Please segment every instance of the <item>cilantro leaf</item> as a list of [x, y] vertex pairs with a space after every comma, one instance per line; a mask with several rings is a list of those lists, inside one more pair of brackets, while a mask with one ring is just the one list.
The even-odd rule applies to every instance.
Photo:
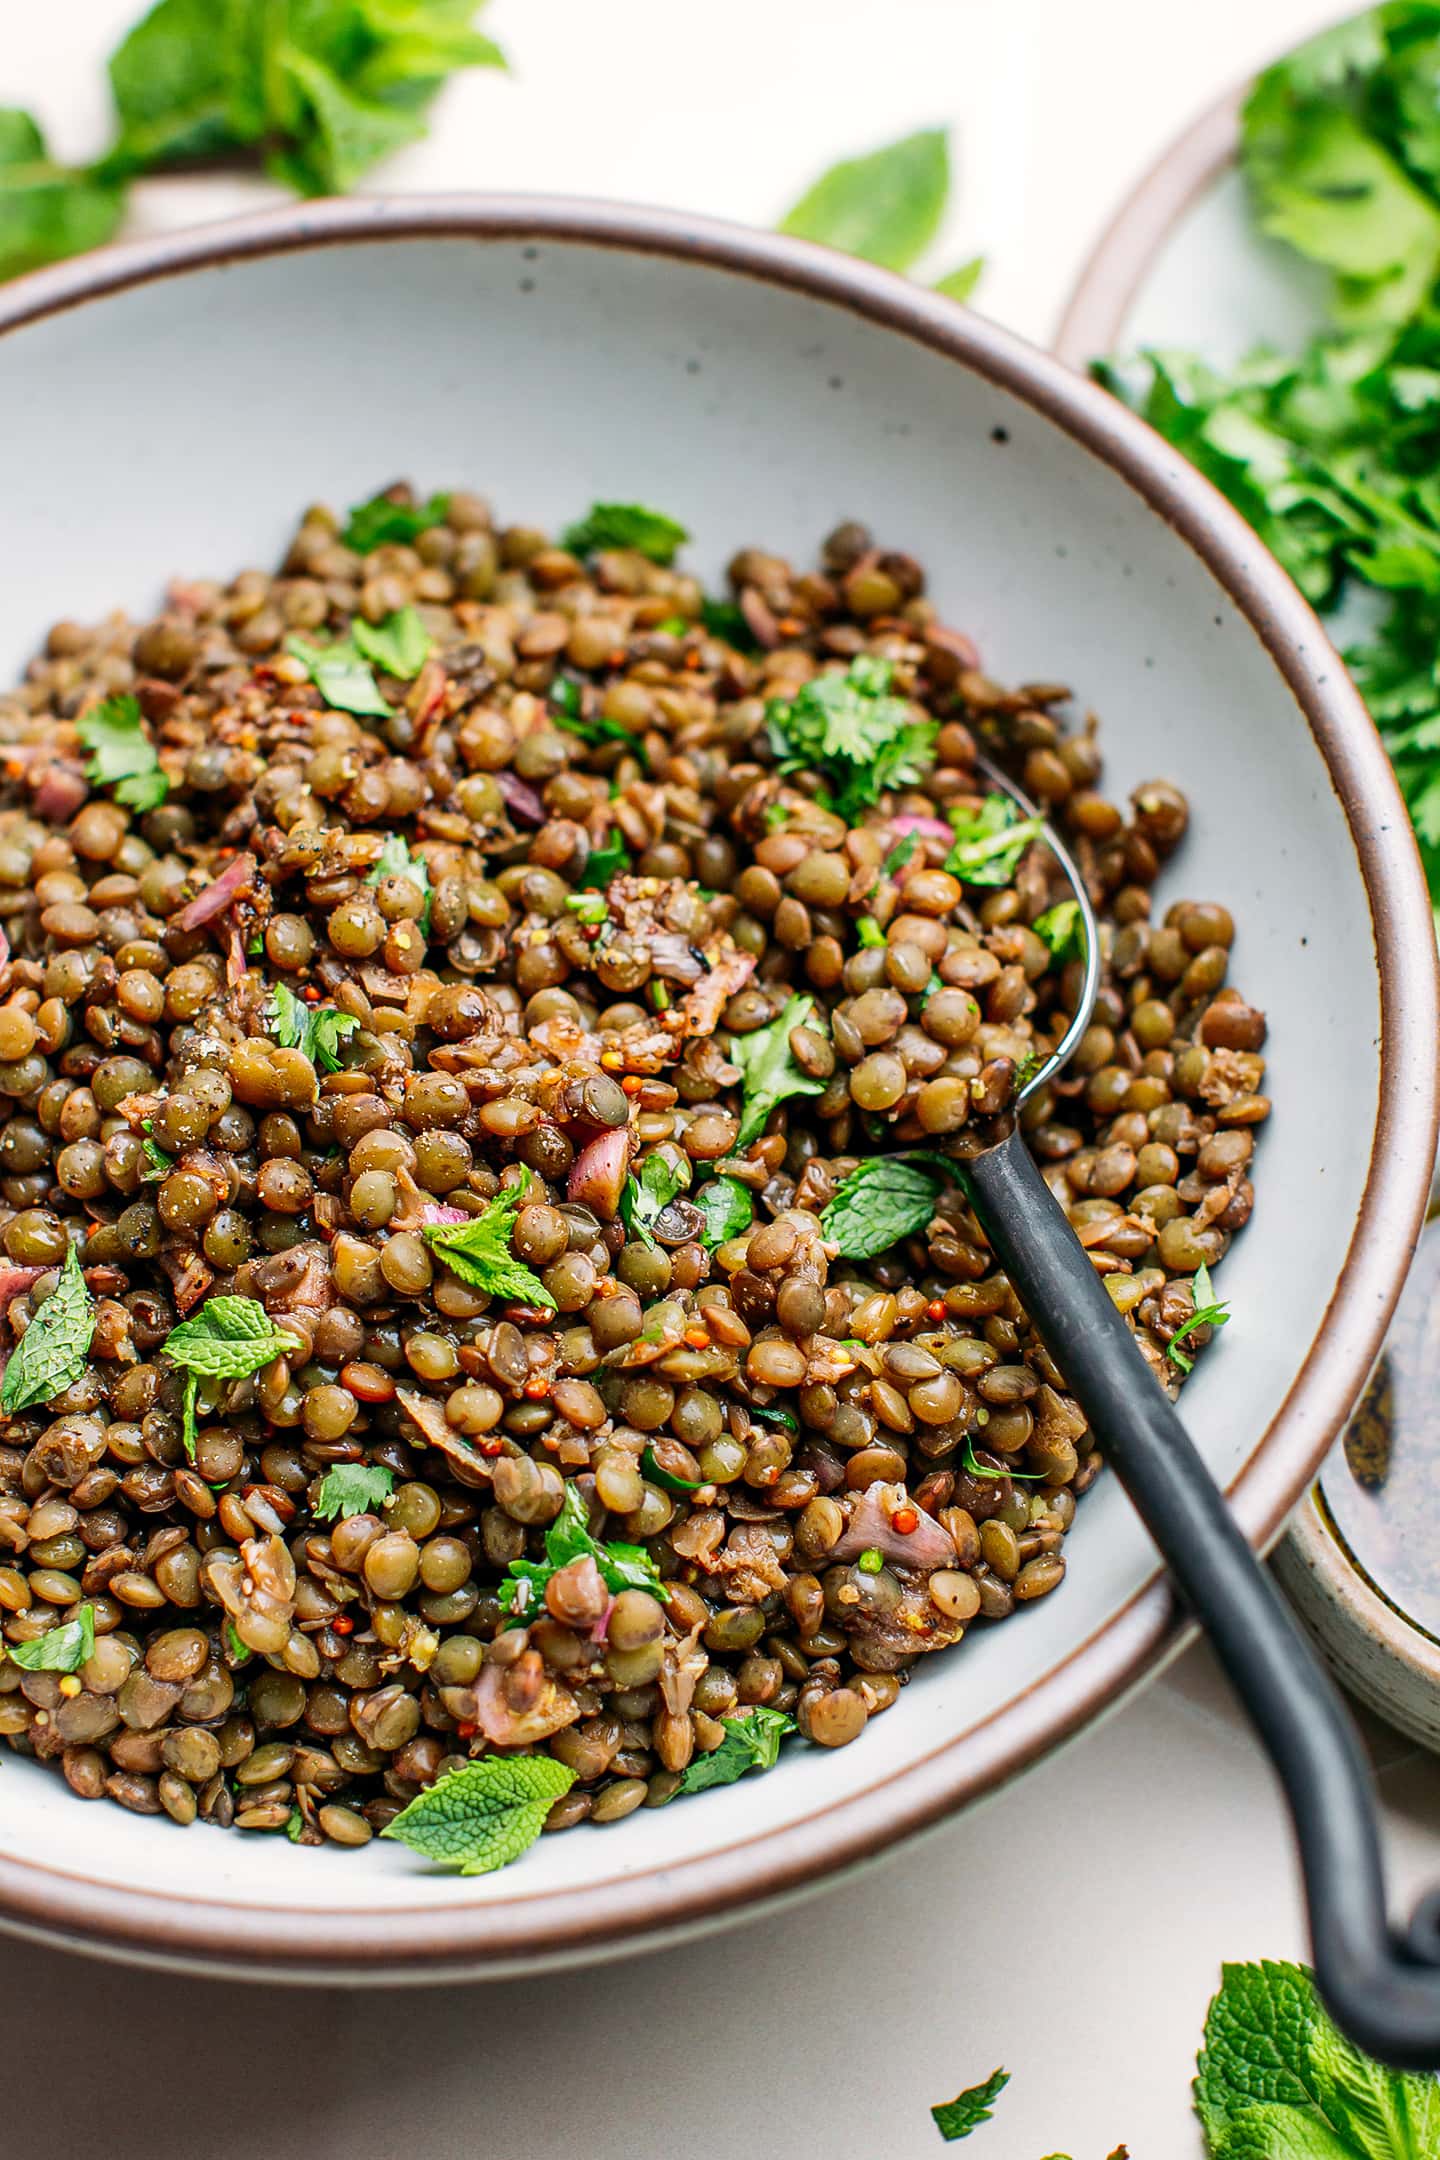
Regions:
[[742, 1234], [751, 1224], [755, 1215], [752, 1190], [738, 1179], [727, 1175], [718, 1175], [710, 1179], [694, 1194], [694, 1203], [702, 1218], [700, 1241], [706, 1248], [712, 1249]]
[[1176, 1329], [1166, 1346], [1166, 1355], [1187, 1375], [1193, 1368], [1193, 1361], [1175, 1346], [1201, 1326], [1222, 1327], [1232, 1318], [1228, 1305], [1216, 1299], [1208, 1267], [1203, 1261], [1194, 1276], [1192, 1293], [1195, 1306], [1191, 1317]]
[[823, 1211], [821, 1220], [826, 1239], [837, 1244], [842, 1258], [869, 1258], [926, 1228], [947, 1180], [935, 1158], [891, 1156], [865, 1159], [845, 1179]]
[[70, 1245], [56, 1287], [34, 1315], [6, 1365], [0, 1385], [0, 1409], [9, 1414], [52, 1401], [79, 1381], [85, 1372], [95, 1325], [96, 1308], [83, 1279], [77, 1246]]
[[779, 230], [897, 270], [908, 270], [937, 236], [951, 186], [947, 129], [921, 130], [868, 155], [838, 163], [823, 174], [782, 219]]
[[281, 1047], [299, 1048], [319, 1072], [340, 1070], [339, 1050], [341, 1042], [359, 1027], [358, 1019], [331, 1006], [309, 1006], [282, 982], [277, 982], [268, 1005], [266, 1024]]
[[933, 767], [939, 722], [915, 718], [915, 709], [905, 700], [888, 694], [893, 671], [890, 662], [862, 653], [843, 671], [825, 670], [803, 685], [793, 699], [772, 699], [766, 707], [769, 743], [783, 773], [810, 768], [833, 790], [835, 810], [851, 824], [890, 787], [919, 783]]
[[760, 1135], [771, 1112], [787, 1099], [823, 1093], [826, 1082], [806, 1072], [797, 1064], [790, 1046], [790, 1034], [810, 1021], [815, 1002], [810, 995], [792, 995], [776, 1019], [751, 1033], [732, 1037], [731, 1057], [742, 1073], [743, 1108], [736, 1146], [742, 1150]]
[[303, 662], [329, 707], [359, 716], [391, 717], [394, 709], [381, 695], [370, 667], [351, 637], [326, 646], [317, 645], [293, 633], [285, 638], [285, 651]]
[[442, 522], [448, 514], [450, 499], [447, 494], [435, 494], [422, 504], [398, 501], [383, 492], [352, 508], [342, 535], [343, 543], [355, 552], [367, 554], [384, 545], [411, 544], [421, 533]]
[[420, 855], [413, 855], [402, 835], [392, 833], [386, 837], [382, 850], [366, 881], [371, 886], [377, 886], [388, 876], [399, 876], [408, 879], [420, 889], [423, 897], [418, 925], [423, 935], [429, 935], [433, 902], [433, 890], [425, 858]]
[[387, 616], [378, 626], [357, 615], [352, 622], [350, 636], [353, 644], [362, 657], [397, 679], [409, 680], [418, 675], [431, 650], [432, 642], [415, 607], [407, 606]]
[[325, 1474], [311, 1510], [317, 1520], [336, 1519], [343, 1520], [355, 1515], [378, 1511], [393, 1492], [394, 1472], [382, 1465], [358, 1464], [338, 1464]]
[[540, 1834], [550, 1808], [571, 1789], [576, 1772], [548, 1755], [505, 1756], [491, 1756], [450, 1772], [421, 1792], [380, 1832], [383, 1837], [400, 1841], [422, 1856], [471, 1876], [491, 1872], [521, 1857]]
[[657, 1592], [661, 1577], [648, 1550], [630, 1543], [600, 1542], [589, 1530], [587, 1505], [576, 1484], [570, 1480], [566, 1485], [560, 1513], [545, 1531], [545, 1562], [512, 1561], [498, 1591], [502, 1611], [520, 1614], [534, 1613], [553, 1574], [573, 1560], [587, 1556], [593, 1559], [608, 1588], [616, 1594], [629, 1588]]
[[618, 827], [612, 827], [609, 842], [590, 849], [579, 882], [580, 891], [607, 889], [613, 878], [627, 873], [631, 867], [631, 857]]
[[967, 883], [988, 887], [1008, 884], [1029, 844], [1044, 831], [1044, 820], [1037, 816], [1022, 820], [1015, 802], [1005, 793], [991, 792], [975, 813], [952, 808], [948, 814], [957, 839], [943, 867]]
[[459, 1280], [505, 1301], [555, 1310], [555, 1302], [539, 1277], [513, 1255], [511, 1248], [514, 1221], [530, 1184], [529, 1168], [524, 1168], [517, 1184], [503, 1188], [480, 1212], [461, 1224], [423, 1225], [422, 1235], [431, 1248]]
[[123, 211], [123, 193], [104, 176], [64, 167], [50, 160], [40, 128], [28, 112], [12, 107], [0, 107], [0, 281], [100, 245], [112, 238]]
[[1009, 2081], [1009, 2074], [1002, 2068], [998, 2068], [982, 2083], [963, 2091], [952, 2101], [932, 2106], [931, 2111], [942, 2138], [949, 2142], [966, 2138], [979, 2126], [992, 2118], [992, 2105]]
[[168, 782], [160, 767], [157, 753], [142, 729], [140, 705], [134, 695], [122, 694], [106, 699], [79, 718], [76, 731], [91, 754], [86, 768], [89, 779], [96, 785], [114, 784], [117, 802], [143, 812], [156, 808], [168, 794]]
[[95, 1644], [94, 1607], [87, 1602], [80, 1605], [73, 1619], [54, 1627], [25, 1643], [0, 1643], [0, 1652], [22, 1669], [74, 1673], [93, 1656]]
[[667, 567], [690, 536], [685, 527], [666, 515], [640, 504], [595, 502], [583, 519], [571, 525], [563, 535], [562, 544], [573, 553], [584, 555], [610, 550], [629, 550], [638, 552], [656, 564]]
[[620, 1195], [619, 1210], [627, 1231], [653, 1249], [659, 1248], [652, 1228], [663, 1211], [690, 1182], [689, 1168], [682, 1169], [658, 1151], [645, 1157], [638, 1174], [629, 1175]]
[[674, 1797], [685, 1796], [735, 1782], [750, 1771], [774, 1768], [782, 1739], [797, 1730], [795, 1722], [787, 1713], [759, 1704], [723, 1720], [726, 1735], [717, 1749], [694, 1757], [683, 1775]]

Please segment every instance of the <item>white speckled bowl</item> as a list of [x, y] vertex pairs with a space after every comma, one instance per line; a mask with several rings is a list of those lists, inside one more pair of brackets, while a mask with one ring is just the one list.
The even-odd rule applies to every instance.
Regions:
[[[170, 572], [221, 573], [274, 558], [302, 502], [348, 503], [395, 476], [481, 488], [510, 516], [559, 523], [598, 496], [654, 500], [691, 525], [694, 566], [712, 581], [742, 541], [808, 555], [841, 515], [857, 515], [928, 564], [936, 597], [1001, 677], [1067, 679], [1103, 716], [1111, 786], [1122, 792], [1160, 771], [1191, 792], [1193, 831], [1163, 890], [1222, 898], [1238, 916], [1237, 979], [1270, 1013], [1275, 1117], [1260, 1143], [1257, 1217], [1224, 1265], [1236, 1319], [1185, 1399], [1192, 1430], [1256, 1544], [1272, 1540], [1361, 1383], [1395, 1295], [1425, 1195], [1434, 1145], [1436, 994], [1428, 905], [1386, 762], [1316, 623], [1247, 529], [1171, 451], [1064, 369], [989, 325], [885, 273], [797, 244], [659, 213], [547, 202], [463, 200], [328, 204], [93, 257], [0, 293], [0, 668], [18, 669], [53, 617], [152, 607]], [[1105, 1479], [1084, 1503], [1060, 1593], [924, 1668], [861, 1744], [832, 1754], [795, 1747], [773, 1774], [612, 1827], [543, 1840], [515, 1870], [469, 1881], [432, 1873], [398, 1846], [319, 1852], [80, 1805], [51, 1774], [7, 1756], [0, 1782], [0, 1922], [114, 1955], [269, 1975], [394, 1979], [502, 1972], [613, 1952], [787, 1897], [1000, 1785], [1095, 1715], [1176, 1645], [1178, 1624], [1152, 1552], [1119, 1487]]]

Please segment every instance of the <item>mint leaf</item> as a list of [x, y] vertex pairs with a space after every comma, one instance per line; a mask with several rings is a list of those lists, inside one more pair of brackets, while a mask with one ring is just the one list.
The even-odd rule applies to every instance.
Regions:
[[1062, 962], [1071, 957], [1083, 959], [1085, 950], [1084, 926], [1080, 903], [1074, 899], [1060, 901], [1037, 917], [1031, 928], [1046, 942], [1054, 960]]
[[647, 1478], [664, 1489], [675, 1494], [688, 1495], [703, 1489], [705, 1480], [687, 1480], [666, 1469], [659, 1460], [652, 1444], [646, 1446], [642, 1454], [642, 1467]]
[[[352, 508], [341, 538], [346, 546], [358, 553], [367, 554], [384, 545], [409, 545], [424, 531], [444, 521], [448, 513], [450, 497], [446, 494], [435, 494], [424, 504], [396, 501], [384, 492]], [[202, 0], [207, 7], [211, 0]]]
[[362, 657], [397, 679], [409, 680], [418, 675], [432, 648], [432, 642], [415, 608], [407, 606], [387, 616], [378, 626], [357, 615], [351, 622], [350, 640]]
[[546, 1562], [511, 1561], [499, 1592], [502, 1611], [526, 1615], [536, 1612], [552, 1574], [577, 1558], [592, 1557], [607, 1587], [616, 1594], [629, 1588], [655, 1593], [660, 1587], [659, 1573], [648, 1551], [634, 1544], [598, 1541], [589, 1530], [587, 1504], [573, 1480], [566, 1484], [560, 1513], [545, 1533]]
[[514, 1221], [530, 1184], [530, 1172], [524, 1167], [519, 1182], [500, 1191], [479, 1213], [462, 1224], [423, 1225], [422, 1235], [431, 1248], [461, 1281], [509, 1302], [555, 1309], [555, 1302], [538, 1276], [514, 1256], [511, 1249]]
[[1227, 1304], [1216, 1300], [1208, 1266], [1202, 1262], [1193, 1279], [1192, 1294], [1195, 1306], [1191, 1317], [1176, 1329], [1166, 1346], [1166, 1355], [1187, 1375], [1193, 1368], [1193, 1361], [1175, 1346], [1201, 1326], [1222, 1327], [1232, 1318]]
[[638, 1174], [629, 1176], [620, 1195], [619, 1210], [626, 1229], [653, 1250], [659, 1247], [652, 1228], [662, 1212], [689, 1183], [689, 1174], [656, 1151], [644, 1159]]
[[87, 1602], [78, 1607], [75, 1618], [59, 1625], [25, 1643], [0, 1643], [0, 1653], [25, 1670], [42, 1670], [74, 1673], [93, 1655], [95, 1644], [94, 1607]]
[[838, 163], [823, 174], [783, 218], [778, 229], [783, 233], [811, 240], [896, 270], [908, 270], [937, 236], [948, 198], [950, 177], [947, 130], [922, 130], [867, 155]]
[[400, 1841], [422, 1856], [471, 1876], [491, 1872], [520, 1858], [540, 1834], [550, 1808], [569, 1791], [576, 1773], [551, 1756], [532, 1755], [507, 1757], [491, 1756], [448, 1773], [418, 1795], [381, 1832], [382, 1837]]
[[0, 280], [11, 278], [51, 262], [101, 245], [113, 236], [123, 211], [123, 193], [104, 176], [69, 169], [50, 160], [40, 129], [29, 113], [15, 107], [0, 107]]
[[277, 982], [268, 1005], [266, 1024], [281, 1047], [300, 1048], [318, 1072], [335, 1071], [340, 1068], [339, 1050], [342, 1041], [359, 1027], [358, 1019], [331, 1006], [309, 1006], [282, 982]]
[[53, 1400], [84, 1377], [95, 1324], [95, 1305], [84, 1283], [77, 1247], [70, 1245], [55, 1289], [37, 1310], [8, 1361], [0, 1385], [0, 1409], [9, 1415]]
[[1321, 2013], [1309, 2031], [1308, 2070], [1322, 2112], [1346, 2147], [1362, 2160], [1429, 2160], [1440, 2151], [1440, 2082], [1433, 2076], [1397, 2072], [1363, 2054]]
[[583, 519], [567, 528], [561, 543], [574, 554], [586, 555], [605, 550], [630, 550], [640, 553], [656, 564], [667, 567], [690, 535], [684, 527], [671, 518], [644, 505], [595, 502]]
[[76, 731], [91, 754], [85, 771], [94, 785], [115, 785], [115, 798], [120, 804], [145, 812], [158, 806], [168, 794], [168, 784], [152, 744], [143, 732], [140, 707], [135, 697], [126, 693], [108, 698], [78, 718]]
[[293, 633], [285, 639], [285, 651], [303, 662], [329, 707], [359, 716], [392, 717], [393, 708], [381, 696], [370, 668], [351, 638], [326, 646], [316, 645]]
[[253, 1373], [280, 1356], [296, 1353], [296, 1338], [279, 1330], [262, 1305], [254, 1298], [226, 1295], [207, 1299], [198, 1312], [172, 1329], [161, 1348], [175, 1364], [201, 1376], [234, 1379]]
[[968, 883], [981, 886], [1003, 886], [1011, 880], [1028, 845], [1044, 831], [1044, 820], [1038, 816], [1022, 820], [1013, 799], [1001, 792], [991, 792], [975, 812], [953, 809], [948, 813], [957, 840], [945, 862], [944, 869]]
[[356, 1515], [380, 1511], [393, 1490], [394, 1472], [382, 1465], [358, 1464], [340, 1464], [325, 1473], [311, 1511], [318, 1520], [343, 1520]]
[[718, 1748], [707, 1754], [695, 1756], [683, 1775], [674, 1797], [680, 1797], [732, 1783], [752, 1770], [768, 1770], [776, 1764], [781, 1740], [798, 1729], [793, 1719], [786, 1713], [764, 1706], [754, 1706], [724, 1720], [725, 1736]]
[[754, 1203], [751, 1189], [736, 1178], [720, 1174], [708, 1180], [692, 1198], [702, 1218], [700, 1242], [711, 1250], [742, 1234], [753, 1223]]
[[1354, 2148], [1341, 2140], [1323, 2119], [1315, 2114], [1277, 2105], [1265, 2105], [1231, 2120], [1210, 2148], [1213, 2160], [1358, 2160]]
[[980, 283], [986, 266], [986, 257], [976, 255], [936, 281], [931, 290], [958, 303], [967, 303]]
[[1009, 2074], [1002, 2068], [998, 2068], [980, 2084], [961, 2092], [955, 2099], [932, 2107], [931, 2112], [942, 2137], [948, 2142], [966, 2138], [979, 2126], [992, 2118], [992, 2104], [1009, 2082]]
[[1309, 2058], [1309, 2038], [1321, 2014], [1311, 1979], [1305, 1968], [1292, 1963], [1267, 1961], [1251, 1964], [1226, 1964], [1222, 1969], [1222, 1986], [1210, 2003], [1194, 2089], [1195, 2106], [1208, 2139], [1213, 2143], [1226, 2123], [1236, 2114], [1272, 2102], [1303, 2109], [1317, 2099]]
[[380, 854], [366, 881], [370, 886], [378, 886], [387, 876], [401, 876], [413, 882], [421, 891], [423, 898], [418, 924], [423, 935], [429, 936], [433, 901], [433, 889], [424, 856], [412, 855], [403, 836], [391, 833], [386, 838]]
[[845, 1179], [821, 1215], [825, 1238], [836, 1243], [842, 1258], [869, 1258], [924, 1229], [930, 1220], [946, 1180], [943, 1170], [924, 1158], [893, 1156], [863, 1160]]
[[731, 1057], [742, 1073], [743, 1109], [736, 1147], [742, 1150], [761, 1134], [771, 1112], [787, 1099], [824, 1093], [825, 1082], [805, 1072], [794, 1059], [789, 1040], [791, 1034], [810, 1020], [815, 1001], [810, 995], [792, 995], [776, 1019], [751, 1033], [732, 1037]]
[[771, 699], [766, 708], [768, 738], [782, 774], [810, 768], [834, 793], [834, 808], [851, 825], [891, 787], [918, 784], [933, 767], [939, 722], [918, 716], [908, 701], [888, 694], [893, 672], [890, 662], [862, 653], [844, 671], [826, 670], [807, 681], [792, 699]]

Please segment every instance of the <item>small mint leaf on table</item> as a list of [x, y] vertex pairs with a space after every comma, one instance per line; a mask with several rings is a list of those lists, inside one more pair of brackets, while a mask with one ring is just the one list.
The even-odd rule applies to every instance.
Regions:
[[447, 1774], [413, 1799], [381, 1832], [382, 1837], [398, 1840], [423, 1857], [470, 1875], [492, 1872], [520, 1858], [539, 1836], [550, 1808], [569, 1791], [576, 1773], [550, 1756], [488, 1757]]
[[986, 266], [985, 256], [977, 256], [968, 260], [936, 281], [932, 289], [938, 294], [961, 304], [968, 302], [979, 284]]
[[41, 130], [29, 112], [13, 107], [0, 107], [0, 280], [11, 278], [47, 263], [96, 248], [112, 237], [125, 207], [122, 189], [103, 174], [64, 167], [50, 159]]
[[722, 1720], [725, 1735], [718, 1748], [693, 1758], [683, 1775], [674, 1797], [686, 1796], [733, 1783], [753, 1770], [768, 1770], [776, 1765], [781, 1740], [797, 1730], [795, 1721], [787, 1714], [761, 1704]]
[[94, 1607], [85, 1602], [79, 1607], [75, 1617], [24, 1643], [0, 1645], [0, 1652], [24, 1670], [74, 1673], [92, 1657], [95, 1645]]
[[1302, 2109], [1317, 2100], [1307, 2052], [1311, 2032], [1321, 2013], [1309, 1973], [1301, 1965], [1275, 1960], [1249, 1964], [1226, 1964], [1222, 1969], [1222, 1985], [1209, 2006], [1194, 2088], [1195, 2107], [1207, 2137], [1213, 2142], [1233, 2115], [1272, 2101]]
[[937, 236], [951, 187], [947, 130], [942, 129], [920, 130], [869, 154], [832, 165], [800, 198], [779, 224], [780, 232], [814, 241], [895, 270], [908, 270]]
[[0, 1385], [0, 1409], [9, 1415], [51, 1401], [78, 1382], [85, 1372], [95, 1325], [96, 1308], [84, 1282], [77, 1246], [70, 1246], [55, 1289], [35, 1313], [7, 1363]]
[[982, 2083], [963, 2091], [951, 2101], [932, 2106], [931, 2112], [942, 2137], [948, 2142], [966, 2138], [979, 2126], [992, 2118], [992, 2104], [1009, 2082], [1009, 2074], [1002, 2068], [998, 2068]]

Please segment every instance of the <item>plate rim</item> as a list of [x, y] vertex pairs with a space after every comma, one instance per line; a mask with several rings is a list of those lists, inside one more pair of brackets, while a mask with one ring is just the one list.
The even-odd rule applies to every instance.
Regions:
[[[1272, 1544], [1359, 1392], [1394, 1305], [1425, 1206], [1440, 1114], [1440, 1076], [1433, 1053], [1440, 1017], [1429, 899], [1387, 759], [1314, 614], [1236, 511], [1136, 418], [1054, 358], [994, 324], [890, 273], [814, 245], [680, 212], [537, 195], [367, 197], [303, 204], [119, 246], [35, 273], [0, 292], [0, 335], [135, 286], [308, 247], [460, 237], [482, 242], [570, 242], [676, 259], [807, 295], [918, 343], [1000, 387], [1073, 437], [1165, 520], [1215, 577], [1266, 649], [1309, 726], [1344, 814], [1371, 912], [1382, 1015], [1377, 1114], [1352, 1238], [1328, 1305], [1274, 1420], [1254, 1444], [1228, 1488], [1244, 1535], [1260, 1550]], [[1122, 1607], [986, 1720], [789, 1829], [751, 1834], [671, 1868], [623, 1875], [577, 1889], [515, 1893], [482, 1904], [299, 1912], [128, 1889], [44, 1864], [0, 1858], [0, 1919], [65, 1942], [230, 1972], [375, 1979], [533, 1969], [647, 1944], [772, 1905], [893, 1846], [1030, 1767], [1134, 1686], [1189, 1637], [1158, 1564]]]

